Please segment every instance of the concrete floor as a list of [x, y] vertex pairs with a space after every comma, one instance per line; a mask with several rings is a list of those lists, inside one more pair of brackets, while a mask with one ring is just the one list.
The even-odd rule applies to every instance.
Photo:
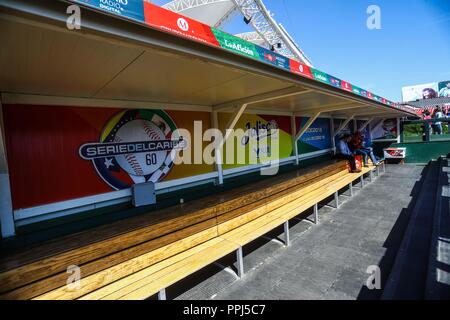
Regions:
[[[291, 221], [291, 247], [285, 247], [276, 237], [282, 237], [282, 229], [278, 229], [244, 247], [244, 265], [246, 273], [243, 279], [238, 279], [233, 272], [235, 257], [231, 255], [167, 289], [168, 299], [244, 299], [273, 299], [277, 300], [294, 299], [342, 299], [346, 300], [363, 299], [378, 299], [383, 290], [368, 290], [365, 284], [369, 276], [366, 272], [368, 266], [380, 265], [383, 285], [388, 275], [403, 234], [408, 218], [410, 202], [419, 185], [423, 166], [405, 165], [387, 165], [387, 172], [383, 174], [372, 183], [367, 185], [361, 190], [356, 190], [356, 195], [350, 199], [348, 190], [339, 198], [342, 204], [337, 210], [324, 205], [319, 211], [321, 222], [316, 226], [309, 221], [308, 212]], [[333, 205], [333, 200], [327, 204]]]

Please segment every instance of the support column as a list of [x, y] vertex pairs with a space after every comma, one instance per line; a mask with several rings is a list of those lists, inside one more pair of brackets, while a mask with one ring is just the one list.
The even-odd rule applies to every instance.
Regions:
[[332, 116], [330, 119], [331, 123], [330, 124], [331, 138], [333, 153], [335, 156], [336, 152], [336, 145], [335, 136], [334, 119]]
[[286, 221], [284, 224], [284, 233], [285, 241], [285, 245], [287, 248], [290, 244], [290, 240], [289, 227], [289, 221]]
[[299, 165], [299, 156], [297, 140], [295, 138], [297, 133], [296, 122], [296, 118], [295, 113], [291, 115], [291, 131], [293, 147], [294, 150], [295, 162], [296, 165]]
[[[234, 112], [224, 130], [222, 139], [219, 143], [215, 149], [215, 153], [216, 163], [218, 174], [218, 183], [223, 185], [223, 173], [222, 160], [223, 148], [226, 141], [230, 135], [229, 130], [233, 129], [240, 118], [246, 109], [249, 103], [245, 103], [240, 106], [235, 108]], [[213, 109], [212, 114], [212, 118], [213, 126], [218, 129], [218, 120], [217, 113], [218, 111]]]
[[317, 202], [314, 206], [314, 220], [316, 225], [319, 224], [319, 217], [318, 210], [318, 206]]
[[0, 214], [1, 236], [4, 238], [10, 237], [15, 235], [15, 229], [13, 212], [12, 201], [7, 160], [5, 138], [4, 132], [3, 111], [3, 107], [0, 100]]
[[[222, 148], [218, 147], [215, 150], [215, 159], [216, 163], [215, 166], [217, 173], [218, 171], [218, 176], [217, 181], [216, 179], [217, 184], [222, 185], [223, 183], [223, 177], [222, 156]], [[218, 112], [216, 111], [212, 111], [211, 116], [211, 121], [214, 129], [219, 129], [218, 118]]]
[[242, 247], [239, 247], [236, 251], [237, 261], [237, 265], [238, 277], [241, 278], [244, 276], [243, 256], [243, 252]]
[[350, 195], [352, 198], [354, 194], [353, 189], [353, 183], [350, 183], [349, 185]]
[[397, 143], [401, 143], [401, 127], [400, 118], [397, 118]]
[[167, 300], [166, 295], [166, 291], [165, 289], [161, 289], [158, 293], [158, 300]]
[[335, 202], [336, 204], [336, 208], [339, 208], [340, 204], [339, 203], [339, 193], [337, 190], [334, 195]]

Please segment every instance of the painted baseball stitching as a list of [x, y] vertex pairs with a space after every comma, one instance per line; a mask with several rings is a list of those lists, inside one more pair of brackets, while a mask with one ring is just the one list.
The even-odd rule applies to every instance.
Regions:
[[160, 140], [160, 137], [156, 131], [152, 128], [148, 126], [147, 122], [144, 122], [144, 130], [146, 134], [147, 134], [150, 139], [155, 140]]
[[[144, 173], [136, 158], [133, 154], [124, 154], [124, 156], [127, 161], [128, 162], [135, 173], [135, 174], [139, 176], [143, 176], [144, 174]], [[122, 139], [121, 138], [116, 136], [114, 139], [114, 142], [121, 143], [122, 141]]]

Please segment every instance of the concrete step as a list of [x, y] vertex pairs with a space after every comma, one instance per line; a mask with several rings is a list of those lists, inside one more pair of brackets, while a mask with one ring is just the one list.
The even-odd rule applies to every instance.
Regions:
[[433, 229], [433, 222], [440, 163], [435, 160], [429, 163], [421, 188], [411, 212], [410, 219], [394, 263], [384, 289], [381, 299], [385, 300], [402, 299], [424, 299], [430, 250], [431, 236]]
[[450, 182], [450, 168], [448, 159], [441, 159], [438, 177], [438, 185], [434, 215], [433, 231], [431, 240], [427, 279], [426, 286], [425, 298], [431, 300], [446, 299], [450, 299]]

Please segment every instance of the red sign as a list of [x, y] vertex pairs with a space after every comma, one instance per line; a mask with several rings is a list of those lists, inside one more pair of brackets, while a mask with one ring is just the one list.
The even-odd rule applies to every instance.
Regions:
[[145, 23], [152, 27], [196, 41], [205, 43], [216, 46], [220, 46], [219, 45], [210, 27], [206, 25], [168, 10], [166, 10], [158, 6], [145, 1], [144, 6]]
[[314, 79], [313, 78], [313, 77], [310, 67], [297, 61], [290, 59], [290, 68], [291, 72], [293, 72], [297, 74], [299, 74], [306, 77]]
[[384, 157], [388, 159], [404, 159], [406, 156], [406, 148], [387, 148], [385, 149], [384, 150]]
[[341, 81], [341, 85], [342, 89], [352, 92], [353, 89], [351, 84], [349, 82], [342, 80]]

